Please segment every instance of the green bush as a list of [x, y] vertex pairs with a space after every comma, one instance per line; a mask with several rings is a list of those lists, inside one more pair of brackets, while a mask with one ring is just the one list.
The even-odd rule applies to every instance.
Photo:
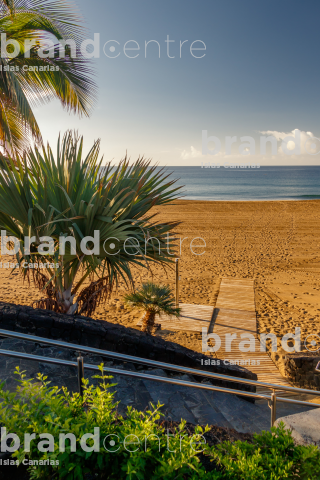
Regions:
[[[218, 478], [225, 479], [254, 480], [275, 480], [290, 479], [313, 480], [320, 480], [320, 450], [315, 446], [305, 446], [295, 445], [292, 437], [289, 431], [285, 429], [283, 423], [278, 427], [273, 427], [270, 431], [255, 435], [252, 443], [236, 441], [235, 443], [226, 442], [214, 447], [207, 447], [206, 452], [221, 469], [224, 473]], [[202, 475], [202, 479], [216, 478], [209, 475]]]
[[[315, 480], [320, 478], [320, 451], [315, 447], [294, 446], [290, 433], [282, 427], [254, 436], [253, 443], [238, 441], [234, 443], [224, 442], [216, 446], [204, 445], [204, 437], [211, 428], [195, 427], [193, 436], [187, 435], [186, 422], [182, 422], [169, 437], [160, 422], [159, 405], [143, 413], [128, 406], [125, 416], [120, 416], [110, 388], [109, 377], [104, 374], [101, 365], [100, 385], [95, 387], [85, 380], [83, 398], [76, 393], [71, 395], [66, 388], [50, 387], [46, 377], [39, 374], [36, 381], [26, 380], [24, 372], [15, 371], [19, 375], [18, 386], [15, 392], [11, 393], [4, 390], [4, 384], [0, 384], [0, 420], [3, 432], [16, 434], [22, 444], [12, 454], [12, 458], [21, 462], [35, 462], [39, 464], [28, 466], [31, 479], [45, 478], [75, 480], [84, 479], [87, 474], [99, 479], [153, 480], [188, 479], [192, 480], [225, 479], [258, 480], [302, 479]], [[59, 451], [59, 434], [74, 434], [76, 444], [75, 452], [70, 440], [66, 440], [65, 451]], [[86, 439], [87, 451], [80, 444], [83, 434], [93, 434], [98, 427], [100, 435], [96, 439], [90, 438]], [[35, 434], [28, 449], [26, 434]], [[13, 447], [15, 440], [8, 440], [7, 445]]]

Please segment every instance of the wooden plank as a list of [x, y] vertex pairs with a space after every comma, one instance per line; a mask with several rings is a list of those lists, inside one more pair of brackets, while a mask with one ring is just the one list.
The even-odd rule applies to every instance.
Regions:
[[[220, 290], [215, 308], [206, 305], [180, 304], [181, 314], [179, 318], [165, 316], [156, 316], [156, 323], [160, 323], [163, 330], [202, 332], [202, 328], [206, 328], [209, 333], [215, 333], [219, 335], [221, 340], [221, 347], [216, 353], [218, 359], [225, 361], [232, 361], [257, 374], [259, 381], [278, 385], [291, 386], [288, 382], [283, 378], [275, 364], [266, 352], [261, 352], [259, 337], [257, 333], [257, 326], [254, 293], [254, 281], [250, 279], [223, 278], [220, 285]], [[241, 352], [239, 346], [240, 342], [248, 340], [240, 336], [249, 333], [254, 336], [255, 352]], [[225, 335], [237, 333], [237, 338], [231, 342], [230, 351], [227, 347]], [[257, 393], [270, 395], [271, 390], [264, 387], [257, 387]], [[278, 393], [282, 396], [287, 396], [285, 391], [279, 389]], [[292, 397], [292, 392], [287, 395]], [[141, 319], [137, 325], [141, 325]]]
[[[220, 285], [220, 289], [213, 315], [214, 326], [211, 325], [210, 330], [219, 335], [222, 344], [216, 353], [217, 357], [223, 361], [229, 361], [244, 367], [257, 374], [259, 381], [278, 385], [291, 386], [281, 374], [267, 352], [261, 352], [261, 348], [259, 337], [257, 331], [257, 327], [254, 292], [254, 281], [251, 279], [229, 279], [223, 278]], [[242, 346], [249, 347], [249, 339], [240, 336], [245, 334], [251, 334], [254, 338], [254, 351], [242, 352], [240, 349], [240, 342], [247, 342]], [[270, 389], [263, 387], [257, 387], [257, 393], [270, 394]], [[226, 335], [231, 335], [236, 333], [237, 337], [230, 342], [226, 342]], [[278, 391], [282, 396], [286, 395], [285, 391]]]

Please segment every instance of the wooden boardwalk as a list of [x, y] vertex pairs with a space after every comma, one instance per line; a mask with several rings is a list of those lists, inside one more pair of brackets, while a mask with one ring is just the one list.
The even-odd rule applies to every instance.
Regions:
[[[166, 315], [158, 316], [157, 314], [155, 322], [161, 324], [161, 330], [174, 330], [196, 332], [201, 333], [204, 326], [207, 330], [209, 327], [211, 322], [213, 311], [213, 307], [211, 306], [190, 304], [183, 304], [183, 303], [178, 306], [181, 308], [181, 314], [178, 318], [174, 317], [170, 317]], [[141, 319], [137, 324], [138, 326], [141, 325]]]
[[[182, 310], [179, 318], [165, 316], [156, 316], [156, 323], [160, 323], [162, 330], [176, 330], [202, 333], [202, 329], [206, 328], [207, 332], [218, 334], [221, 340], [221, 345], [216, 354], [217, 358], [226, 361], [233, 362], [257, 374], [259, 381], [279, 385], [290, 386], [267, 353], [260, 351], [260, 342], [257, 332], [257, 326], [254, 293], [254, 279], [246, 279], [222, 278], [220, 289], [215, 308], [211, 306], [190, 304], [179, 304]], [[252, 351], [243, 352], [239, 349], [241, 341], [245, 347], [249, 348], [249, 339], [240, 336], [249, 333], [254, 337]], [[225, 334], [237, 334], [230, 344], [226, 344]], [[271, 390], [259, 386], [256, 392], [270, 394]], [[277, 392], [285, 396], [285, 390]], [[141, 319], [136, 325], [141, 325]]]
[[[254, 280], [248, 279], [228, 279], [224, 278], [221, 283], [220, 290], [214, 311], [213, 319], [214, 323], [208, 330], [219, 335], [221, 340], [221, 347], [216, 353], [217, 357], [223, 360], [231, 360], [235, 361], [242, 366], [257, 374], [259, 381], [280, 385], [291, 386], [281, 374], [267, 352], [260, 352], [260, 341], [257, 332], [257, 327], [254, 296]], [[252, 345], [252, 351], [242, 352], [239, 347], [241, 342], [246, 349], [250, 348], [249, 339], [241, 336], [250, 333], [254, 338], [254, 345]], [[237, 334], [237, 338], [226, 344], [225, 334]], [[258, 393], [270, 393], [270, 390], [263, 387], [257, 387]]]

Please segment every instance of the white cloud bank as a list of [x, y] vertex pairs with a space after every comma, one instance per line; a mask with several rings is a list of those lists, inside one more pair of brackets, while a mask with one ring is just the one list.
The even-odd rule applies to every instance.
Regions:
[[289, 151], [293, 151], [296, 147], [298, 141], [299, 145], [299, 154], [304, 154], [315, 155], [320, 152], [320, 140], [311, 132], [302, 131], [298, 129], [295, 129], [290, 132], [282, 132], [269, 130], [267, 131], [258, 132], [266, 136], [271, 136], [275, 137], [277, 141], [281, 141], [281, 143], [278, 147], [278, 154], [284, 155], [282, 144], [286, 146]]
[[202, 157], [202, 152], [197, 150], [192, 146], [190, 147], [190, 151], [184, 150], [182, 151], [181, 156], [182, 159], [185, 160], [193, 159]]
[[[245, 137], [232, 137], [232, 152], [230, 145], [228, 146], [227, 141], [230, 137], [221, 138], [212, 140], [217, 137], [208, 137], [206, 130], [202, 140], [202, 151], [198, 150], [193, 146], [188, 149], [184, 149], [180, 154], [180, 159], [185, 161], [200, 160], [206, 161], [211, 158], [215, 161], [234, 160], [240, 160], [244, 161], [249, 160], [260, 162], [272, 160], [272, 164], [277, 161], [301, 161], [305, 164], [308, 158], [310, 162], [319, 161], [320, 149], [320, 138], [315, 137], [313, 132], [296, 129], [288, 132], [282, 132], [274, 130], [256, 131], [260, 136], [255, 135], [255, 138], [247, 136]], [[209, 142], [220, 143], [220, 150], [213, 154], [209, 147]]]

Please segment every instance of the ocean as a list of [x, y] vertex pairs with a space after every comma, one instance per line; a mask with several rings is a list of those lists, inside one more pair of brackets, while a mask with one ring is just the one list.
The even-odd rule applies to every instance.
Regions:
[[184, 185], [182, 194], [184, 199], [203, 200], [301, 200], [320, 199], [320, 166], [262, 166], [258, 168], [235, 169], [225, 168], [210, 168], [173, 166], [165, 168], [172, 173], [172, 178], [179, 178], [177, 185]]

